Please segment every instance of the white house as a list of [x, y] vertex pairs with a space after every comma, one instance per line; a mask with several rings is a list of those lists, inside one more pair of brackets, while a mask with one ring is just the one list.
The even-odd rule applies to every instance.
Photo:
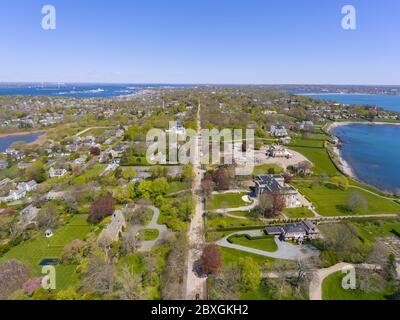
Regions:
[[18, 184], [17, 187], [18, 190], [22, 190], [28, 192], [35, 190], [37, 188], [37, 184], [36, 181], [32, 180], [28, 182], [23, 182]]
[[288, 136], [288, 133], [286, 129], [283, 125], [279, 124], [275, 125], [272, 125], [270, 129], [270, 132], [272, 136], [279, 137], [283, 137]]
[[66, 175], [68, 173], [66, 169], [57, 169], [51, 168], [49, 171], [49, 175], [51, 178], [58, 177], [62, 177]]
[[292, 155], [287, 149], [280, 145], [273, 145], [267, 150], [266, 155], [270, 157], [277, 158], [283, 157], [287, 158], [291, 158], [292, 156]]

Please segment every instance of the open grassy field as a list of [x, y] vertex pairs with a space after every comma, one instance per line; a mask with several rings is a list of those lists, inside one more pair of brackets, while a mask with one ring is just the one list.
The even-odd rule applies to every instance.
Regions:
[[226, 228], [241, 227], [254, 225], [258, 225], [262, 224], [261, 221], [257, 220], [246, 219], [242, 219], [230, 217], [225, 217], [221, 215], [217, 214], [207, 214], [206, 220], [206, 224], [208, 229]]
[[352, 289], [347, 290], [343, 289], [342, 285], [342, 281], [344, 274], [340, 271], [330, 275], [323, 281], [322, 288], [322, 296], [323, 300], [385, 300], [385, 294], [389, 294], [389, 292], [366, 292], [359, 289], [352, 290]]
[[302, 154], [307, 158], [314, 164], [313, 173], [318, 175], [324, 173], [328, 175], [333, 176], [340, 174], [329, 157], [328, 153], [324, 147], [317, 147], [295, 146], [289, 146], [289, 148]]
[[301, 207], [299, 208], [288, 208], [284, 210], [285, 215], [289, 218], [309, 218], [314, 217], [314, 215], [312, 211], [311, 211], [306, 207]]
[[211, 210], [229, 208], [237, 208], [243, 206], [247, 206], [250, 204], [245, 202], [242, 199], [243, 196], [247, 195], [247, 193], [225, 193], [223, 194], [218, 194], [212, 195], [211, 199], [207, 202], [207, 210]]
[[373, 220], [361, 221], [353, 222], [360, 234], [364, 239], [372, 240], [377, 237], [396, 237], [395, 232], [400, 233], [400, 219], [392, 219], [388, 220]]
[[[48, 240], [43, 233], [14, 247], [3, 256], [0, 261], [15, 259], [26, 263], [31, 266], [33, 272], [39, 277], [41, 268], [39, 264], [44, 258], [59, 258], [65, 245], [76, 239], [83, 240], [91, 229], [91, 227], [87, 222], [87, 215], [79, 215], [71, 218], [68, 224], [54, 231], [54, 236]], [[77, 276], [75, 273], [75, 266], [72, 266], [56, 265], [58, 289], [65, 289], [71, 284], [73, 285], [77, 280]]]
[[355, 191], [350, 188], [347, 190], [342, 190], [338, 188], [327, 187], [326, 185], [320, 185], [308, 183], [301, 184], [295, 183], [294, 186], [313, 203], [316, 208], [316, 210], [320, 215], [327, 216], [363, 215], [378, 214], [400, 214], [400, 205], [393, 201], [379, 197], [362, 190], [355, 190], [359, 193], [368, 201], [368, 209], [362, 212], [349, 212], [347, 209], [347, 201], [350, 195]]
[[263, 239], [253, 239], [249, 240], [246, 236], [242, 235], [244, 236], [233, 236], [229, 238], [229, 241], [234, 244], [240, 245], [252, 248], [269, 252], [274, 252], [278, 249], [276, 244], [275, 241], [274, 237], [270, 237]]
[[262, 164], [264, 165], [259, 165], [254, 167], [253, 170], [253, 175], [257, 175], [262, 174], [269, 173], [270, 170], [274, 170], [274, 171], [275, 174], [284, 172], [283, 168], [275, 164]]
[[85, 184], [92, 179], [99, 176], [104, 170], [106, 167], [106, 165], [100, 164], [96, 164], [91, 168], [86, 170], [80, 175], [76, 177], [73, 177], [72, 182], [74, 184]]

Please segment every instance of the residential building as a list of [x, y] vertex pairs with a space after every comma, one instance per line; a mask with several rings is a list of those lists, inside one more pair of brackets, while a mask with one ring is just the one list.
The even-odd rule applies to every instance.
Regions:
[[120, 235], [125, 227], [126, 227], [126, 223], [125, 216], [122, 210], [116, 210], [113, 214], [111, 220], [107, 225], [102, 231], [98, 239], [98, 242], [102, 244], [107, 246], [111, 245], [111, 243], [116, 241], [119, 239]]
[[285, 199], [287, 209], [288, 208], [295, 208], [301, 206], [300, 201], [299, 203], [298, 198], [299, 192], [295, 188], [285, 183], [285, 178], [281, 175], [258, 175], [255, 179], [255, 195], [258, 197], [265, 193], [270, 193], [278, 191], [282, 194]]
[[288, 134], [287, 130], [283, 125], [279, 124], [275, 125], [272, 125], [270, 129], [270, 132], [272, 136], [279, 137], [283, 137], [288, 136]]
[[8, 167], [8, 163], [7, 160], [0, 160], [0, 170], [3, 170], [7, 168]]
[[58, 177], [62, 177], [66, 175], [68, 173], [66, 169], [57, 169], [51, 168], [49, 171], [49, 175], [51, 178]]
[[270, 157], [277, 158], [281, 157], [290, 158], [292, 157], [292, 154], [284, 147], [280, 145], [271, 145], [267, 151], [266, 155]]
[[289, 241], [296, 241], [301, 242], [305, 240], [310, 240], [319, 239], [321, 236], [319, 231], [315, 225], [309, 220], [307, 220], [297, 223], [289, 223], [282, 226], [274, 227], [267, 227], [265, 231], [267, 235], [279, 235], [282, 240]]
[[27, 192], [29, 192], [35, 190], [37, 188], [37, 184], [36, 181], [32, 180], [28, 182], [23, 182], [18, 184], [17, 187], [18, 190], [23, 190]]

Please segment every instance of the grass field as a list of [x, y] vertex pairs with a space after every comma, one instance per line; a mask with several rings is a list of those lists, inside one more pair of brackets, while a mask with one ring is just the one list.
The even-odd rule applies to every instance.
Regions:
[[229, 217], [225, 217], [221, 215], [217, 214], [207, 214], [206, 223], [208, 229], [226, 228], [239, 227], [255, 225], [259, 225], [262, 224], [259, 220], [241, 219]]
[[362, 237], [371, 241], [377, 237], [395, 237], [395, 235], [392, 231], [400, 233], [400, 219], [395, 219], [391, 220], [375, 220], [365, 221], [353, 222]]
[[100, 164], [96, 164], [91, 168], [86, 170], [79, 176], [73, 178], [72, 181], [73, 184], [85, 184], [92, 179], [97, 177], [103, 172], [106, 167], [106, 165]]
[[289, 218], [309, 218], [314, 217], [314, 215], [312, 211], [305, 207], [302, 207], [298, 208], [293, 208], [285, 209], [284, 214]]
[[342, 284], [342, 280], [344, 275], [340, 270], [339, 272], [332, 274], [326, 278], [323, 282], [322, 287], [322, 296], [323, 300], [385, 300], [385, 294], [388, 294], [388, 292], [365, 292], [359, 289], [352, 290], [352, 289], [347, 290], [343, 289]]
[[157, 239], [159, 235], [159, 230], [155, 229], [144, 229], [139, 232], [139, 240], [142, 241], [153, 241]]
[[[297, 189], [311, 201], [316, 208], [316, 210], [320, 215], [327, 216], [365, 215], [374, 214], [400, 214], [400, 205], [393, 201], [382, 198], [361, 190], [353, 190], [350, 188], [347, 190], [342, 190], [338, 188], [331, 188], [324, 185], [319, 185], [306, 183], [304, 184], [293, 184]], [[355, 191], [359, 193], [368, 201], [368, 209], [362, 212], [349, 212], [346, 209], [348, 197]]]
[[[39, 264], [44, 258], [60, 258], [64, 246], [74, 240], [77, 239], [83, 240], [91, 229], [91, 227], [87, 222], [87, 216], [85, 215], [73, 216], [68, 224], [54, 231], [54, 236], [48, 240], [43, 233], [33, 238], [14, 247], [1, 258], [0, 261], [15, 259], [26, 263], [31, 266], [33, 272], [39, 277], [41, 268]], [[75, 273], [75, 266], [56, 265], [57, 277], [56, 279], [58, 283], [57, 288], [64, 289], [68, 287], [71, 282], [72, 286], [77, 280], [77, 276]]]
[[283, 168], [275, 164], [262, 164], [264, 165], [259, 165], [254, 167], [253, 170], [253, 175], [257, 175], [262, 174], [269, 173], [269, 170], [273, 169], [275, 174], [284, 172]]
[[275, 242], [275, 241], [274, 237], [271, 237], [263, 239], [253, 239], [249, 240], [246, 236], [242, 235], [244, 236], [233, 236], [229, 238], [229, 241], [234, 244], [240, 245], [252, 248], [269, 252], [273, 252], [277, 251], [278, 248]]
[[340, 174], [329, 157], [328, 153], [324, 147], [316, 147], [318, 148], [313, 147], [293, 146], [289, 146], [289, 148], [302, 154], [307, 158], [314, 164], [313, 173], [318, 175], [324, 173], [333, 176]]
[[211, 210], [229, 208], [237, 208], [243, 206], [247, 206], [250, 204], [245, 202], [242, 199], [243, 196], [247, 195], [247, 193], [223, 193], [225, 194], [220, 194], [212, 195], [211, 199], [207, 202], [207, 210]]

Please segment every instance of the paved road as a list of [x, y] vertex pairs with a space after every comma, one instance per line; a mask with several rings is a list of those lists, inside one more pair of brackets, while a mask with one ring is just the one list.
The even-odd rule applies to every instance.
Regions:
[[201, 190], [201, 182], [203, 174], [201, 167], [199, 149], [200, 151], [200, 132], [201, 124], [200, 117], [201, 105], [199, 104], [197, 117], [198, 121], [198, 132], [195, 138], [195, 151], [193, 169], [194, 167], [195, 176], [193, 184], [193, 195], [195, 198], [196, 203], [194, 215], [192, 219], [188, 233], [189, 244], [189, 248], [187, 264], [186, 289], [186, 300], [194, 300], [198, 294], [201, 299], [207, 299], [206, 290], [206, 285], [207, 277], [201, 277], [198, 273], [198, 262], [200, 258], [202, 248], [205, 242], [203, 219], [203, 213], [205, 212], [204, 201]]
[[284, 241], [280, 241], [278, 237], [275, 237], [275, 241], [277, 245], [278, 250], [274, 252], [269, 252], [248, 247], [230, 243], [227, 239], [233, 235], [247, 234], [252, 237], [256, 237], [264, 235], [263, 230], [249, 230], [247, 231], [242, 231], [233, 233], [222, 239], [216, 242], [217, 245], [224, 247], [230, 248], [247, 252], [268, 257], [277, 259], [292, 260], [304, 259], [319, 254], [319, 251], [309, 246], [305, 245], [294, 245], [290, 243]]

